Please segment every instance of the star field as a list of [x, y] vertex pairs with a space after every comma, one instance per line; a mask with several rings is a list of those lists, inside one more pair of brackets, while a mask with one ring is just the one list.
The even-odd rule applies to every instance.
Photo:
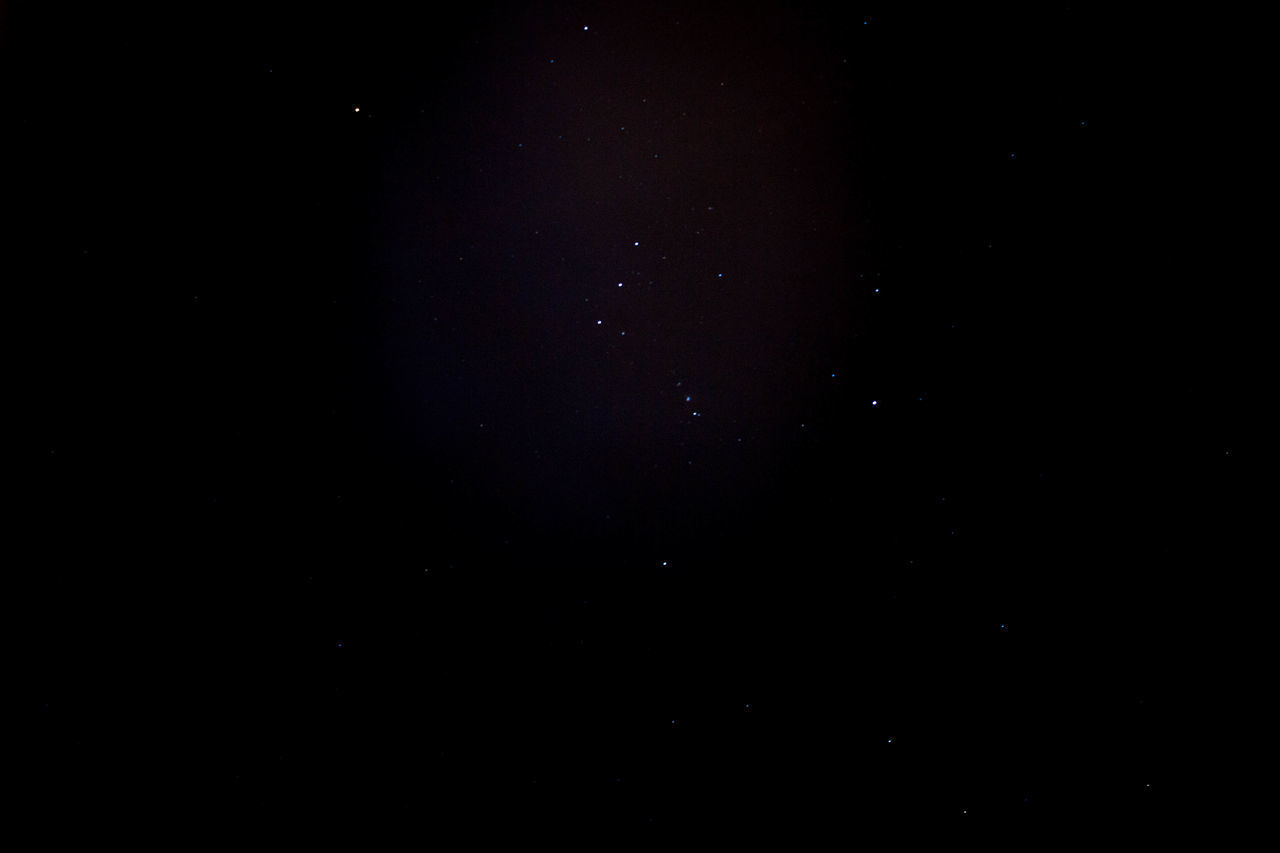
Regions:
[[999, 828], [1038, 839], [1065, 826], [1146, 828], [1169, 820], [1189, 781], [1171, 745], [1189, 713], [1186, 660], [1197, 657], [1177, 579], [1241, 561], [1243, 473], [1257, 456], [1244, 364], [1254, 339], [1232, 333], [1231, 297], [1203, 291], [1212, 260], [1181, 234], [1169, 163], [1127, 101], [1120, 23], [1097, 4], [939, 10], [795, 3], [501, 3], [430, 13], [389, 5], [325, 16], [292, 3], [268, 3], [120, 58], [97, 34], [137, 28], [103, 10], [57, 16], [20, 3], [2, 18], [12, 161], [25, 169], [10, 194], [20, 313], [34, 370], [23, 382], [22, 530], [40, 545], [30, 631], [29, 736], [43, 756], [21, 779], [40, 821], [108, 821], [121, 799], [184, 824], [244, 831], [405, 828], [426, 843], [482, 829], [508, 837], [816, 845], [826, 837], [960, 841]]

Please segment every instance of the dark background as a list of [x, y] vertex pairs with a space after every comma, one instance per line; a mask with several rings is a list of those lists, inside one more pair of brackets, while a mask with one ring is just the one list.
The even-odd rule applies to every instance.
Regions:
[[1098, 3], [917, 7], [907, 5], [479, 3], [445, 13], [365, 3], [331, 11], [285, 2], [171, 15], [11, 2], [3, 26], [9, 322], [16, 352], [21, 577], [35, 583], [18, 601], [33, 767], [24, 785], [34, 818], [57, 828], [165, 824], [243, 828], [402, 825], [431, 840], [454, 830], [728, 839], [1021, 826], [1032, 840], [1065, 825], [1166, 826], [1189, 774], [1174, 741], [1192, 713], [1205, 651], [1206, 575], [1239, 562], [1254, 344], [1240, 323], [1249, 291], [1229, 242], [1249, 239], [1221, 198], [1242, 168], [1208, 132], [1233, 104], [1210, 97], [1203, 50], [1174, 48], [1171, 23], [1119, 19]]

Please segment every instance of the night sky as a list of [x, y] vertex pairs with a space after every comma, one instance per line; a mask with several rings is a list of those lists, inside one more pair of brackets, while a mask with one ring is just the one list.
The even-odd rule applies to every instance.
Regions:
[[998, 826], [1037, 839], [1068, 826], [1166, 827], [1189, 773], [1173, 749], [1195, 690], [1185, 675], [1201, 648], [1186, 605], [1201, 577], [1238, 559], [1249, 386], [1239, 370], [1255, 341], [1232, 327], [1244, 303], [1218, 242], [1229, 226], [1196, 168], [1197, 136], [1169, 128], [1196, 77], [1191, 65], [1161, 66], [1163, 42], [1091, 3], [1007, 4], [643, 3], [585, 3], [356, 4], [334, 11], [277, 1], [171, 15], [10, 2], [2, 17], [7, 279], [22, 436], [15, 441], [28, 595], [21, 651], [35, 767], [23, 778], [31, 815], [49, 827], [208, 825], [239, 831], [395, 827], [428, 844], [451, 837], [594, 838], [602, 850], [629, 839], [813, 845], [833, 832], [842, 844], [921, 831], [959, 840]]

